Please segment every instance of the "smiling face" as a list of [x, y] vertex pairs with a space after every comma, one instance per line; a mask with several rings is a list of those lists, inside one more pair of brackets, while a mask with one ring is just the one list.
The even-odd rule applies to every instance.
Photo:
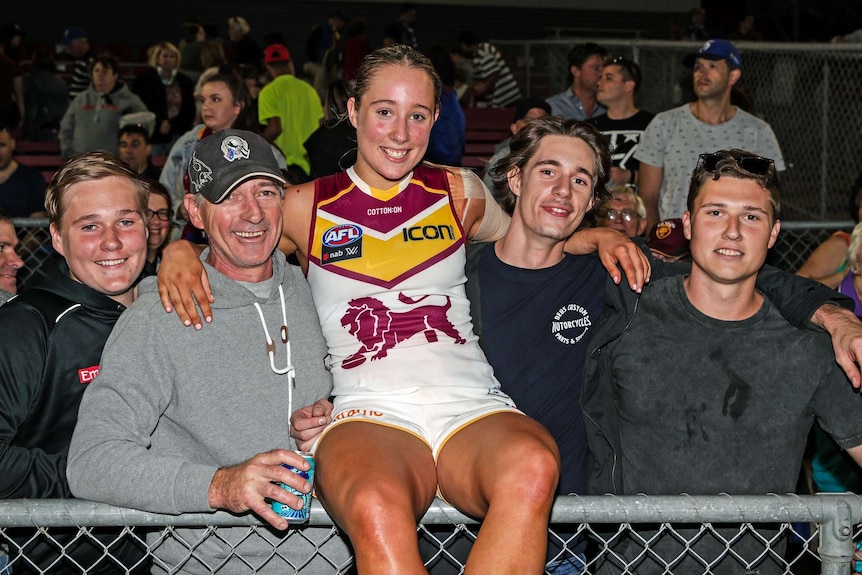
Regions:
[[19, 243], [14, 227], [10, 222], [4, 220], [0, 222], [0, 289], [4, 290], [11, 293], [17, 293], [17, 271], [23, 267], [23, 262], [16, 251]]
[[271, 256], [281, 237], [283, 211], [282, 187], [278, 182], [265, 178], [247, 180], [235, 189], [218, 205], [202, 199], [199, 206], [196, 196], [187, 194], [185, 200], [191, 223], [208, 234], [210, 249], [208, 263], [227, 276], [238, 281], [257, 282], [267, 279], [272, 276], [272, 263]]
[[776, 219], [773, 223], [773, 209], [769, 193], [755, 180], [723, 176], [718, 179], [705, 181], [693, 203], [693, 211], [684, 213], [683, 220], [685, 236], [689, 239], [692, 259], [692, 280], [699, 276], [719, 284], [733, 284], [747, 281], [754, 282], [757, 273], [765, 261], [768, 249], [774, 245], [781, 225]]
[[348, 111], [350, 120], [357, 130], [358, 154], [355, 170], [364, 181], [375, 188], [388, 189], [404, 178], [423, 158], [427, 149], [431, 129], [438, 113], [435, 105], [434, 86], [432, 80], [425, 71], [397, 64], [390, 64], [382, 67], [374, 73], [367, 90], [362, 96], [361, 103], [357, 108], [356, 98], [351, 97], [348, 101]]
[[226, 83], [218, 81], [204, 83], [201, 89], [201, 118], [205, 125], [213, 131], [230, 128], [240, 113], [242, 108], [240, 104], [236, 102], [230, 89]]
[[546, 245], [552, 245], [569, 237], [581, 222], [593, 203], [593, 182], [595, 175], [595, 156], [590, 146], [581, 139], [559, 135], [548, 135], [541, 140], [535, 153], [522, 170], [512, 169], [509, 175], [509, 187], [517, 199], [509, 228], [528, 238], [539, 241]]
[[116, 176], [72, 184], [65, 192], [62, 218], [59, 224], [52, 223], [50, 229], [54, 248], [66, 259], [72, 279], [110, 297], [121, 304], [128, 305], [133, 301], [132, 287], [142, 271], [146, 257], [147, 241], [147, 229], [137, 194], [130, 180]]
[[157, 65], [161, 67], [164, 70], [171, 71], [178, 67], [179, 63], [178, 54], [172, 50], [164, 47], [159, 53], [157, 60]]
[[162, 194], [150, 192], [148, 200], [148, 209], [153, 215], [147, 220], [147, 227], [149, 232], [148, 243], [149, 252], [154, 254], [162, 245], [167, 237], [170, 230], [170, 219], [163, 220], [158, 216], [162, 215], [169, 216], [169, 206], [168, 201]]

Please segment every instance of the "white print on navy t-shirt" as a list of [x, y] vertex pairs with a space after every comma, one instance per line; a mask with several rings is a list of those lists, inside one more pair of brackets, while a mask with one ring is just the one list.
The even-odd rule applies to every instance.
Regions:
[[555, 314], [552, 322], [551, 331], [554, 336], [561, 342], [567, 345], [573, 345], [579, 342], [586, 334], [592, 324], [587, 310], [578, 304], [571, 303], [563, 307]]

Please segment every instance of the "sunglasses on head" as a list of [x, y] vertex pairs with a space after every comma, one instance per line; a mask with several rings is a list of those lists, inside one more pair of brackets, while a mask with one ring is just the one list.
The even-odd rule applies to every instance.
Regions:
[[699, 155], [699, 161], [705, 171], [715, 174], [719, 162], [728, 159], [735, 161], [740, 168], [754, 175], [767, 175], [773, 167], [774, 163], [772, 159], [754, 155], [728, 155], [709, 153]]

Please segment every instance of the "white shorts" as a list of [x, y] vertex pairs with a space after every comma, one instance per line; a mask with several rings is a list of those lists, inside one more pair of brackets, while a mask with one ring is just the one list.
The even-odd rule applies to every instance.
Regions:
[[335, 426], [351, 421], [362, 421], [392, 427], [414, 435], [428, 445], [435, 460], [448, 439], [464, 427], [491, 414], [503, 412], [524, 413], [516, 408], [513, 400], [499, 389], [431, 386], [427, 387], [411, 387], [391, 392], [372, 394], [356, 394], [336, 397], [334, 401], [333, 420], [318, 438], [312, 450], [316, 449], [318, 442]]

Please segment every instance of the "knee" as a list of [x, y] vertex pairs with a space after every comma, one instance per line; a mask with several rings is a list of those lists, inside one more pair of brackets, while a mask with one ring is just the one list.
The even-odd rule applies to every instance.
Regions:
[[511, 486], [518, 486], [520, 496], [532, 501], [552, 501], [556, 491], [560, 473], [560, 461], [558, 452], [555, 445], [533, 444], [516, 449], [510, 455], [511, 461], [516, 463], [510, 467], [505, 483]]

